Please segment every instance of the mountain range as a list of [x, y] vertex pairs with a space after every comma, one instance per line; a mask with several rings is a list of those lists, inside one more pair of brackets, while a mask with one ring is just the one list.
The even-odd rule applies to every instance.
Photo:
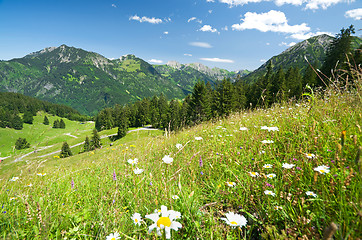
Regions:
[[[7, 61], [0, 61], [0, 92], [15, 92], [34, 97], [51, 102], [71, 106], [83, 114], [95, 115], [99, 110], [119, 104], [126, 104], [147, 97], [163, 94], [169, 99], [182, 99], [191, 92], [195, 84], [199, 80], [215, 85], [220, 79], [229, 78], [233, 81], [237, 78], [249, 83], [252, 83], [266, 72], [266, 66], [271, 62], [274, 71], [281, 67], [285, 69], [297, 66], [303, 71], [308, 67], [304, 57], [308, 59], [312, 64], [321, 65], [326, 55], [327, 50], [333, 38], [327, 35], [320, 35], [298, 43], [278, 55], [271, 58], [255, 71], [251, 72], [247, 70], [233, 71], [216, 68], [211, 68], [199, 63], [182, 64], [175, 61], [171, 61], [164, 65], [152, 65], [133, 55], [126, 55], [114, 60], [108, 59], [99, 54], [81, 49], [64, 45], [46, 48], [40, 51], [29, 54], [22, 58], [18, 58]], [[362, 42], [361, 38], [353, 37], [353, 48], [360, 46]]]
[[0, 61], [0, 92], [16, 92], [35, 97], [52, 102], [71, 106], [84, 114], [93, 115], [103, 108], [112, 106], [116, 104], [124, 104], [163, 93], [169, 99], [177, 98], [182, 99], [192, 90], [195, 83], [199, 80], [210, 82], [213, 86], [217, 80], [226, 77], [232, 77], [240, 73], [219, 69], [211, 69], [199, 63], [183, 65], [179, 68], [172, 64], [153, 66], [141, 59], [133, 55], [127, 55], [115, 60], [108, 59], [99, 54], [72, 47], [62, 46], [46, 48], [40, 51], [29, 54], [22, 58], [13, 59], [8, 61]]

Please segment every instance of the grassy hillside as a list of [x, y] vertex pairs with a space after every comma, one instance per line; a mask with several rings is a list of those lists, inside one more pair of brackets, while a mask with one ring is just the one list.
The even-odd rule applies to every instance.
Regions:
[[[232, 115], [227, 119], [203, 124], [171, 136], [149, 136], [153, 133], [138, 132], [116, 142], [113, 146], [63, 159], [48, 157], [15, 163], [4, 162], [0, 164], [1, 188], [0, 199], [2, 206], [0, 217], [0, 236], [6, 239], [101, 239], [117, 231], [123, 239], [156, 239], [156, 230], [149, 233], [149, 228], [154, 222], [144, 216], [164, 209], [163, 205], [182, 214], [180, 218], [171, 219], [166, 216], [151, 215], [159, 222], [174, 228], [182, 226], [178, 231], [170, 230], [173, 239], [298, 239], [320, 239], [324, 229], [333, 221], [339, 226], [335, 235], [337, 239], [354, 239], [362, 237], [361, 230], [361, 174], [355, 161], [358, 148], [361, 144], [361, 99], [353, 93], [340, 93], [332, 92], [325, 94], [325, 100], [317, 98], [298, 104], [290, 102], [266, 110], [262, 109]], [[223, 219], [229, 211], [246, 217], [246, 226], [232, 228]], [[138, 218], [138, 226], [131, 218], [134, 213], [141, 213], [142, 220]], [[173, 158], [172, 164], [165, 164], [162, 159], [167, 155]], [[138, 158], [138, 165], [132, 166], [126, 160]], [[313, 169], [323, 165], [328, 166], [323, 173]], [[135, 175], [136, 167], [145, 171]], [[285, 163], [292, 164], [291, 168], [284, 168]], [[233, 225], [237, 219], [227, 222]], [[169, 212], [173, 216], [176, 212]], [[272, 165], [269, 169], [266, 164]]]

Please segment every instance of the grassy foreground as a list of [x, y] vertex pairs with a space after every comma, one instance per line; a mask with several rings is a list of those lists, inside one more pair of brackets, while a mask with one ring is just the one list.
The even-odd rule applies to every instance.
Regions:
[[[261, 109], [232, 115], [227, 119], [203, 124], [170, 136], [148, 136], [118, 140], [113, 146], [63, 159], [46, 158], [33, 160], [5, 172], [0, 168], [1, 194], [0, 237], [4, 239], [104, 239], [112, 233], [118, 232], [122, 239], [157, 239], [156, 231], [148, 232], [153, 221], [144, 217], [165, 205], [169, 209], [180, 212], [181, 216], [177, 221], [183, 226], [177, 231], [171, 230], [172, 239], [322, 239], [324, 229], [334, 222], [338, 229], [335, 234], [336, 239], [356, 239], [362, 237], [361, 230], [361, 173], [355, 160], [361, 141], [361, 100], [351, 93], [331, 93], [323, 99], [298, 104], [288, 103], [265, 110]], [[222, 220], [229, 211], [245, 216], [247, 220], [247, 226], [232, 228]], [[136, 211], [142, 218], [137, 225], [131, 218]], [[166, 164], [162, 160], [166, 154], [173, 158], [172, 164]], [[126, 160], [138, 158], [138, 164], [133, 166]], [[316, 171], [317, 166], [326, 166], [323, 171]], [[143, 170], [135, 174], [136, 167]], [[292, 164], [289, 169], [284, 163]], [[267, 129], [262, 126], [275, 127]]]

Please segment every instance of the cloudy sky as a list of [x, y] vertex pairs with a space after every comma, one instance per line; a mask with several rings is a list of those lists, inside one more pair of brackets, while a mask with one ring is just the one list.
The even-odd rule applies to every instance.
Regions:
[[0, 60], [7, 60], [24, 56], [29, 53], [48, 47], [64, 44], [99, 53], [108, 58], [118, 58], [123, 55], [133, 54], [153, 64], [164, 64], [171, 60], [183, 63], [200, 62], [208, 66], [225, 68], [229, 70], [256, 69], [267, 59], [282, 52], [290, 46], [312, 36], [323, 33], [334, 35], [351, 24], [355, 25], [357, 37], [362, 35], [362, 5], [361, 0], [86, 0], [0, 0]]

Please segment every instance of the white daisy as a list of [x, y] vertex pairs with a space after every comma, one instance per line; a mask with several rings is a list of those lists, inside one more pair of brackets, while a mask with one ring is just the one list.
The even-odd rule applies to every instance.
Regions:
[[266, 177], [271, 179], [272, 178], [276, 177], [276, 175], [272, 173], [271, 174], [267, 174]]
[[150, 219], [155, 222], [153, 224], [149, 226], [149, 232], [152, 232], [156, 227], [157, 235], [161, 236], [162, 235], [161, 230], [164, 229], [166, 237], [166, 239], [170, 239], [171, 237], [171, 229], [175, 230], [176, 231], [183, 226], [178, 222], [174, 220], [177, 219], [181, 217], [181, 215], [179, 212], [171, 210], [168, 211], [166, 206], [162, 205], [161, 208], [161, 214], [156, 213], [150, 214], [144, 217]]
[[233, 227], [233, 228], [237, 227], [241, 227], [246, 226], [247, 222], [246, 218], [244, 216], [237, 214], [236, 214], [232, 212], [229, 212], [225, 214], [226, 216], [226, 218], [220, 218], [223, 220], [229, 225]]
[[128, 159], [127, 162], [133, 166], [134, 165], [138, 163], [138, 159], [136, 158], [134, 159]]
[[266, 164], [262, 167], [265, 168], [269, 169], [272, 168], [273, 165], [271, 164]]
[[311, 191], [307, 191], [306, 194], [308, 196], [310, 196], [317, 197], [317, 193], [316, 195], [315, 193]]
[[45, 173], [37, 173], [38, 176], [45, 176], [47, 174]]
[[328, 166], [323, 165], [319, 166], [313, 169], [316, 171], [322, 174], [329, 173], [330, 171]]
[[315, 158], [315, 154], [307, 153], [306, 156], [307, 158], [311, 159]]
[[179, 149], [183, 148], [182, 147], [182, 144], [176, 144], [176, 148]]
[[294, 167], [296, 165], [293, 164], [283, 163], [282, 167], [286, 169], [290, 169]]
[[13, 181], [14, 182], [18, 180], [20, 178], [18, 177], [14, 177], [12, 178], [8, 181]]
[[204, 138], [200, 137], [195, 137], [195, 140], [202, 140]]
[[139, 225], [140, 227], [142, 219], [142, 218], [140, 214], [138, 213], [134, 213], [132, 217], [131, 218], [133, 221], [135, 225]]
[[133, 170], [136, 175], [137, 173], [137, 175], [142, 173], [144, 170], [143, 169], [139, 169], [138, 167]]
[[275, 193], [269, 190], [265, 190], [264, 192], [266, 195], [270, 195], [275, 196]]
[[236, 185], [236, 183], [234, 182], [226, 182], [226, 184], [230, 187], [232, 187]]
[[260, 142], [263, 142], [261, 143], [267, 144], [274, 143], [274, 141], [272, 140], [264, 140]]
[[162, 159], [163, 162], [167, 164], [171, 164], [173, 162], [173, 158], [168, 155], [165, 155]]
[[243, 131], [247, 131], [249, 129], [245, 127], [240, 127], [240, 129], [238, 130]]
[[259, 176], [259, 173], [257, 172], [249, 172], [249, 174], [251, 177], [255, 177]]
[[177, 195], [172, 195], [172, 199], [177, 200], [175, 199], [179, 199], [179, 196]]
[[106, 240], [115, 240], [120, 239], [120, 236], [118, 232], [113, 233], [115, 234], [111, 233], [108, 237], [107, 235]]

